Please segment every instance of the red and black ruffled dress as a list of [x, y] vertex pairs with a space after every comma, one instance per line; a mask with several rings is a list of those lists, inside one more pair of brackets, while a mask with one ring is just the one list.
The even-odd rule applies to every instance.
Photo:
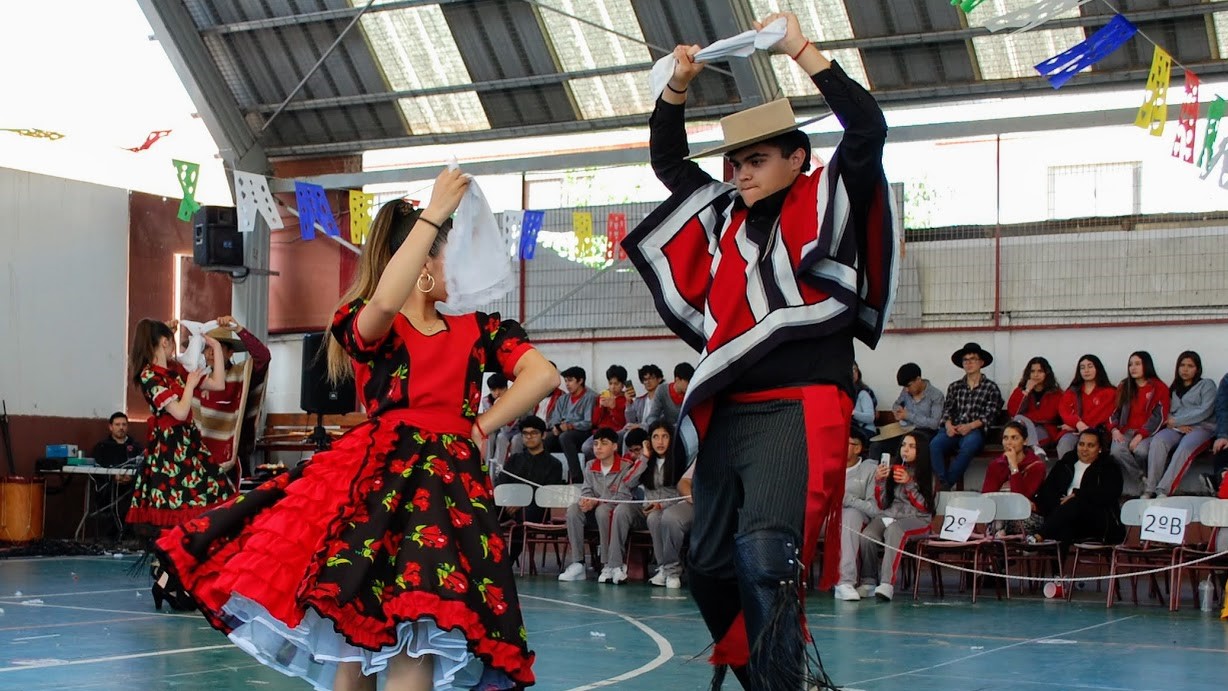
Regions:
[[190, 413], [185, 420], [180, 421], [164, 409], [183, 394], [187, 372], [180, 363], [173, 361], [165, 368], [148, 363], [139, 373], [139, 384], [152, 413], [147, 422], [149, 430], [148, 444], [141, 467], [134, 480], [131, 504], [125, 519], [129, 524], [171, 528], [197, 516], [235, 494], [224, 473], [212, 460]]
[[531, 653], [485, 466], [469, 435], [479, 400], [483, 373], [496, 368], [510, 377], [519, 358], [532, 347], [519, 324], [483, 314], [443, 317], [448, 328], [428, 338], [398, 314], [387, 337], [378, 342], [363, 342], [355, 328], [362, 300], [343, 306], [334, 317], [332, 333], [354, 360], [356, 385], [370, 418], [297, 468], [165, 534], [156, 543], [161, 563], [178, 577], [212, 625], [263, 663], [286, 674], [303, 677], [320, 689], [332, 688], [337, 662], [361, 662], [365, 673], [381, 672], [395, 654], [435, 655], [435, 689], [506, 689], [534, 684]]

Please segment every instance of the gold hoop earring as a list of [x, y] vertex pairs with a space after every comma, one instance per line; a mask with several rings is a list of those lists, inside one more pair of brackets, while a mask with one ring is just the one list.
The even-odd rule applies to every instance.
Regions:
[[[417, 282], [417, 287], [420, 292], [425, 293], [430, 293], [435, 288], [436, 282], [433, 276], [429, 274], [421, 274]], [[423, 278], [429, 279], [429, 285], [424, 288], [422, 284], [423, 282]]]

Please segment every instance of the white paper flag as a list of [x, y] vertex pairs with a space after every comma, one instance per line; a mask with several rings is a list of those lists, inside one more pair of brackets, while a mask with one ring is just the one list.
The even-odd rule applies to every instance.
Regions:
[[[767, 50], [781, 40], [786, 32], [787, 22], [785, 18], [779, 18], [760, 31], [750, 30], [729, 38], [719, 40], [699, 51], [694, 58], [698, 62], [709, 62], [725, 57], [749, 57], [756, 50]], [[676, 65], [676, 60], [671, 53], [658, 60], [654, 65], [650, 74], [650, 87], [654, 100], [663, 93]]]
[[283, 228], [284, 224], [276, 207], [276, 203], [271, 194], [264, 176], [235, 170], [234, 174], [235, 182], [235, 202], [238, 209], [239, 225], [240, 232], [253, 232], [255, 225], [255, 219], [257, 212], [263, 217], [271, 229]]
[[518, 252], [519, 240], [522, 227], [524, 214], [523, 210], [506, 210], [502, 212], [501, 229], [504, 240], [507, 244], [509, 256], [518, 257]]
[[1092, 0], [1042, 0], [1042, 1], [1013, 12], [990, 19], [985, 25], [990, 32], [996, 32], [1008, 28], [1016, 28], [1015, 34], [1028, 31], [1041, 25], [1060, 15], [1087, 3]]

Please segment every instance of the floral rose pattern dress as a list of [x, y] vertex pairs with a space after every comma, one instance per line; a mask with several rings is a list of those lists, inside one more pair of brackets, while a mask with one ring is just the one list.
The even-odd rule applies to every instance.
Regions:
[[128, 523], [167, 527], [178, 525], [202, 513], [208, 508], [232, 496], [235, 492], [217, 465], [213, 463], [190, 413], [182, 422], [166, 411], [166, 406], [182, 396], [187, 372], [178, 362], [171, 362], [167, 368], [147, 364], [139, 374], [140, 388], [153, 413], [147, 422], [149, 429], [148, 444], [142, 465], [134, 480], [132, 500], [126, 519]]
[[448, 329], [427, 337], [398, 314], [387, 336], [379, 342], [365, 343], [355, 329], [363, 301], [343, 305], [334, 318], [331, 332], [353, 359], [356, 386], [369, 418], [306, 463], [164, 535], [157, 544], [162, 563], [178, 576], [210, 622], [258, 660], [284, 673], [303, 677], [320, 689], [331, 689], [337, 661], [361, 661], [365, 674], [379, 672], [395, 654], [435, 654], [435, 689], [505, 689], [533, 684], [533, 662], [485, 465], [469, 437], [484, 372], [496, 369], [511, 377], [518, 359], [532, 347], [518, 323], [483, 314], [443, 317]]

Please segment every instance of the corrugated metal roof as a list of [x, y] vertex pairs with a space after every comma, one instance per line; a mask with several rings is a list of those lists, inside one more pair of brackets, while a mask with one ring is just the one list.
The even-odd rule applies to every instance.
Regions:
[[[941, 102], [954, 97], [1048, 88], [1031, 66], [1079, 42], [1106, 23], [1116, 7], [1180, 61], [1206, 76], [1228, 73], [1228, 3], [1193, 0], [1094, 0], [1032, 32], [989, 34], [982, 26], [987, 18], [1031, 4], [1036, 0], [989, 0], [966, 16], [946, 0], [382, 0], [366, 9], [355, 27], [338, 39], [368, 3], [364, 0], [165, 0], [183, 3], [236, 105], [269, 156], [349, 154], [377, 148], [596, 130], [642, 124], [652, 105], [646, 78], [651, 62], [678, 43], [709, 43], [766, 12], [795, 11], [807, 34], [885, 102]], [[749, 81], [721, 62], [705, 72], [692, 93], [692, 113], [715, 117], [780, 93], [793, 97], [799, 111], [821, 108], [821, 96], [785, 57], [775, 56]], [[1065, 88], [1144, 80], [1153, 48], [1137, 37]], [[302, 81], [302, 88], [272, 117]]]

